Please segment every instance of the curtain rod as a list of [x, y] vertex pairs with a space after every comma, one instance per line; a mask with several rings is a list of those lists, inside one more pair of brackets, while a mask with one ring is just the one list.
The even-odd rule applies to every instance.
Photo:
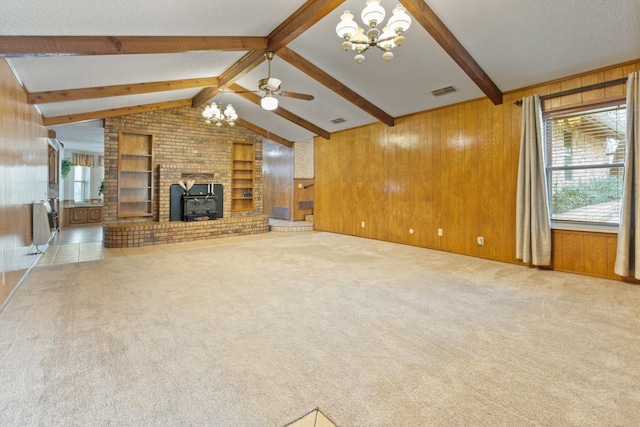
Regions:
[[[571, 89], [564, 91], [546, 95], [540, 96], [541, 101], [554, 98], [583, 92], [607, 87], [626, 83], [629, 78], [622, 78], [618, 79], [594, 84], [582, 87]], [[523, 105], [522, 104], [522, 100], [518, 100], [513, 103], [519, 106]]]

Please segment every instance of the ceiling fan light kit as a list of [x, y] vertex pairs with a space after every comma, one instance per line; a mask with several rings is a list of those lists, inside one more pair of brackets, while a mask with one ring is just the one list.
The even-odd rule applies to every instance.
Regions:
[[366, 5], [361, 14], [361, 19], [370, 28], [365, 32], [354, 20], [354, 15], [346, 10], [341, 16], [341, 20], [336, 27], [336, 34], [343, 39], [342, 48], [346, 51], [350, 49], [356, 51], [354, 61], [361, 63], [365, 58], [363, 53], [372, 47], [377, 47], [383, 51], [383, 59], [390, 60], [394, 56], [391, 49], [402, 44], [405, 39], [403, 34], [410, 27], [411, 19], [406, 10], [400, 3], [392, 11], [392, 15], [381, 34], [378, 27], [385, 17], [385, 10], [380, 4], [380, 0], [367, 0]]
[[268, 62], [268, 77], [259, 80], [258, 85], [259, 89], [257, 93], [261, 94], [262, 98], [260, 104], [263, 109], [271, 111], [278, 108], [278, 99], [273, 95], [276, 95], [305, 100], [309, 101], [314, 99], [313, 95], [282, 91], [281, 88], [282, 81], [281, 80], [271, 76], [271, 61], [274, 56], [274, 52], [266, 52], [265, 56]]
[[275, 110], [278, 106], [278, 100], [270, 94], [268, 94], [261, 99], [261, 107], [266, 110]]

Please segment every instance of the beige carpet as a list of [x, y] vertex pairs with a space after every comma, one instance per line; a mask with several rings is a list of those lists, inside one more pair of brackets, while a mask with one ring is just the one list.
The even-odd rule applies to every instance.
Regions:
[[0, 315], [0, 425], [137, 425], [284, 426], [317, 408], [338, 426], [631, 426], [640, 424], [640, 286], [528, 268], [411, 247], [327, 233], [279, 233], [214, 243], [210, 246], [34, 269]]

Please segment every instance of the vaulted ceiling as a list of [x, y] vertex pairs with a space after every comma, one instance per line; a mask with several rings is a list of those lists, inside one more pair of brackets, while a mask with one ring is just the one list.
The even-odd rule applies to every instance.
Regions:
[[[319, 135], [330, 139], [331, 133], [376, 122], [392, 127], [397, 117], [485, 96], [498, 105], [504, 92], [590, 70], [640, 58], [640, 1], [634, 0], [607, 2], [600, 0], [527, 1], [501, 0], [402, 0], [413, 20], [403, 45], [394, 49], [395, 58], [384, 62], [380, 50], [369, 50], [360, 65], [353, 60], [354, 52], [343, 52], [335, 28], [344, 10], [351, 10], [358, 22], [365, 0], [256, 0], [186, 1], [162, 0], [112, 1], [32, 0], [29, 2], [0, 2], [0, 56], [6, 57], [29, 94], [29, 101], [40, 108], [46, 126], [64, 130], [70, 123], [82, 125], [74, 129], [93, 129], [91, 120], [143, 111], [183, 106], [202, 109], [207, 102], [233, 103], [243, 124], [284, 145]], [[272, 112], [259, 108], [258, 81], [268, 75], [264, 52], [273, 50], [272, 75], [282, 80], [282, 90], [314, 95], [311, 101], [279, 96], [280, 108]], [[432, 91], [452, 85], [457, 91], [434, 97]], [[389, 0], [381, 0], [389, 16], [395, 3]], [[78, 132], [78, 138], [91, 139], [89, 133]]]

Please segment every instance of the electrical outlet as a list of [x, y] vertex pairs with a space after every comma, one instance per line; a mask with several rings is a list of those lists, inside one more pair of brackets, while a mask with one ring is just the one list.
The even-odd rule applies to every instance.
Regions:
[[438, 236], [441, 237], [443, 236], [443, 230], [442, 228], [438, 228], [437, 233]]
[[477, 243], [479, 246], [483, 246], [484, 244], [484, 238], [482, 237], [477, 237]]
[[361, 221], [361, 228], [365, 228], [365, 221]]
[[409, 234], [413, 234], [414, 233], [414, 229], [410, 228], [412, 229], [409, 229]]

